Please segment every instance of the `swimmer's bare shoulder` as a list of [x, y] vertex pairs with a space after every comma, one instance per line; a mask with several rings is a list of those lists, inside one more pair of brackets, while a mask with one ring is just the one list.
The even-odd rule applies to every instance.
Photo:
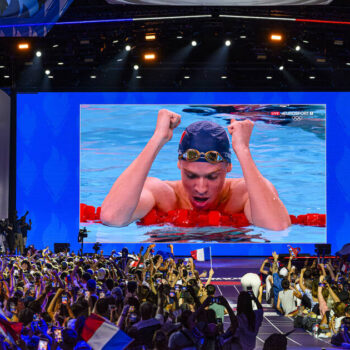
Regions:
[[174, 182], [176, 181], [164, 181], [154, 177], [148, 177], [145, 183], [144, 190], [149, 191], [153, 194], [154, 202], [153, 208], [156, 208], [165, 212], [172, 210], [176, 208], [177, 198], [174, 188], [170, 183]]
[[[166, 212], [170, 210], [174, 209], [176, 201], [176, 196], [173, 189], [166, 182], [154, 177], [147, 177], [144, 184], [139, 200], [135, 209], [131, 217], [124, 221], [120, 223], [117, 218], [109, 225], [120, 227], [129, 225], [130, 223], [140, 219], [147, 215], [151, 210], [155, 208]], [[110, 223], [106, 220], [103, 220], [105, 224]]]

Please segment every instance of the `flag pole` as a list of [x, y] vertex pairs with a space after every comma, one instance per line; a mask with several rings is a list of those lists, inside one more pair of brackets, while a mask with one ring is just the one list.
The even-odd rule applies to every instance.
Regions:
[[211, 250], [211, 246], [209, 246], [210, 250], [210, 260], [211, 270], [212, 268], [212, 257]]

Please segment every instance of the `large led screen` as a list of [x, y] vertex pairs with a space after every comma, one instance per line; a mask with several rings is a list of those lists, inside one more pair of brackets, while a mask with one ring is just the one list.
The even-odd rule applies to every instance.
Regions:
[[[325, 133], [326, 105], [284, 105], [262, 104], [208, 105], [128, 105], [83, 104], [80, 110], [81, 125], [80, 184], [80, 203], [99, 208], [106, 197], [106, 205], [102, 208], [112, 219], [99, 221], [96, 209], [91, 216], [88, 212], [82, 219], [90, 231], [88, 242], [126, 243], [151, 242], [206, 243], [326, 243], [326, 228], [322, 222], [294, 224], [286, 228], [282, 225], [289, 219], [288, 214], [296, 216], [311, 214], [317, 219], [326, 214], [326, 180]], [[203, 156], [194, 161], [178, 160], [178, 146], [180, 140], [192, 126], [191, 141], [186, 147], [193, 150], [221, 152], [225, 150], [221, 137], [231, 140], [226, 151], [233, 153], [228, 160], [232, 162], [232, 169], [227, 169], [228, 162], [217, 158], [215, 165]], [[148, 171], [146, 148], [157, 133], [156, 124], [173, 116], [182, 121], [173, 131], [170, 127], [172, 138], [162, 146]], [[143, 205], [148, 192], [152, 192], [155, 202], [145, 207], [138, 219], [145, 216], [145, 219], [127, 223], [119, 221], [125, 217], [125, 208], [133, 203]], [[249, 147], [252, 158], [246, 159], [240, 147], [245, 142]], [[195, 133], [200, 133], [202, 124], [204, 129], [212, 126], [211, 134], [201, 134], [196, 138]], [[247, 213], [250, 222], [245, 224], [237, 213]], [[227, 129], [232, 122], [236, 131], [232, 136]], [[141, 184], [144, 188], [143, 192], [136, 190]], [[147, 179], [141, 176], [147, 170]], [[227, 135], [217, 134], [220, 129]], [[214, 143], [206, 137], [217, 139]], [[270, 183], [277, 191], [277, 195]]]
[[[131, 251], [135, 251], [148, 242], [156, 242], [158, 249], [165, 249], [168, 243], [173, 242], [176, 255], [187, 255], [194, 246], [201, 247], [211, 246], [213, 255], [268, 255], [273, 250], [286, 253], [289, 245], [300, 247], [303, 253], [313, 253], [315, 243], [330, 243], [334, 253], [348, 241], [350, 187], [346, 175], [350, 158], [350, 118], [346, 107], [349, 93], [176, 93], [53, 93], [17, 94], [17, 208], [19, 215], [28, 211], [33, 223], [28, 236], [28, 244], [34, 244], [39, 248], [59, 243], [69, 243], [76, 252], [80, 245], [76, 239], [80, 228], [86, 227], [88, 233], [84, 250], [91, 251], [95, 242], [100, 242], [105, 252], [128, 246]], [[254, 123], [249, 142], [250, 154], [259, 176], [276, 190], [276, 200], [280, 201], [292, 219], [293, 224], [285, 229], [270, 229], [261, 223], [241, 222], [232, 224], [223, 211], [194, 219], [187, 211], [173, 215], [162, 215], [146, 215], [146, 220], [136, 221], [122, 227], [101, 224], [99, 209], [115, 182], [139, 155], [151, 139], [156, 126], [158, 112], [163, 108], [182, 116], [181, 122], [174, 131], [171, 140], [163, 145], [154, 159], [147, 175], [167, 184], [182, 184], [182, 174], [178, 166], [178, 146], [186, 126], [199, 121], [214, 122], [225, 129], [230, 141], [232, 169], [225, 174], [225, 182], [247, 181], [241, 162], [234, 149], [228, 129], [232, 119], [237, 123], [248, 121]], [[233, 200], [249, 197], [248, 187], [243, 188], [243, 193], [232, 195]], [[208, 163], [204, 154], [200, 153], [201, 165], [216, 166]], [[266, 215], [274, 215], [269, 203], [265, 201]], [[199, 196], [208, 197], [205, 192], [198, 191]], [[232, 210], [237, 212], [244, 211], [243, 207]], [[260, 211], [260, 218], [265, 218], [265, 212]], [[127, 182], [125, 197], [129, 190]], [[212, 181], [203, 177], [199, 180]]]

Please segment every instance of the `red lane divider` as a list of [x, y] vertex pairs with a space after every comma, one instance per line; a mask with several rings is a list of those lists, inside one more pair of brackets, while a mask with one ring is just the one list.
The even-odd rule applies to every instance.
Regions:
[[96, 207], [92, 206], [91, 206], [81, 203], [80, 206], [80, 222], [92, 222], [101, 223], [100, 217], [101, 207], [94, 208]]
[[[202, 212], [195, 210], [180, 209], [163, 212], [153, 208], [146, 216], [138, 221], [137, 224], [145, 226], [152, 225], [157, 225], [172, 224], [178, 227], [193, 227], [216, 226], [243, 227], [251, 225], [244, 214], [245, 213], [227, 214], [216, 211]], [[308, 213], [308, 214], [296, 216], [290, 215], [292, 224], [296, 224], [308, 226], [325, 227], [326, 225], [326, 214]], [[90, 206], [82, 203], [80, 205], [80, 222], [92, 222], [101, 223], [100, 218], [101, 207]]]

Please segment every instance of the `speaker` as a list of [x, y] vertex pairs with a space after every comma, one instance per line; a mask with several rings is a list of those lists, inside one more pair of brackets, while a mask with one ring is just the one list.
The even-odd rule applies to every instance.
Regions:
[[54, 253], [56, 254], [61, 252], [65, 252], [67, 250], [69, 253], [70, 249], [70, 243], [54, 243]]
[[331, 244], [315, 244], [315, 252], [319, 255], [330, 255], [331, 253]]

